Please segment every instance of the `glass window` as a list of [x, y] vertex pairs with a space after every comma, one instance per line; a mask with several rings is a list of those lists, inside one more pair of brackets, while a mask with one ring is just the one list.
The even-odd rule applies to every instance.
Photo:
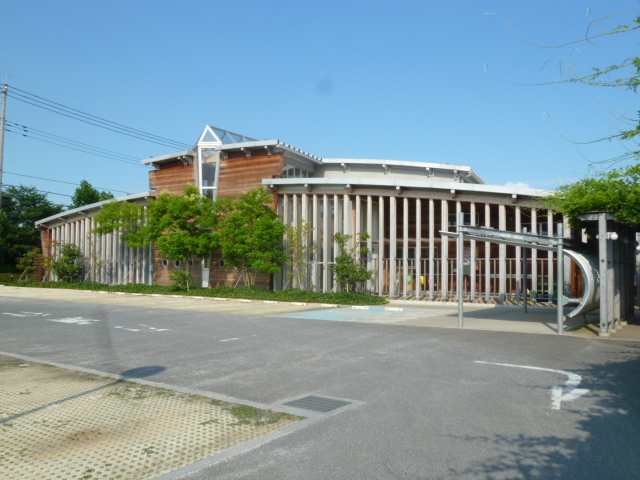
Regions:
[[216, 164], [214, 163], [203, 163], [202, 166], [202, 187], [211, 187], [215, 186], [215, 182]]

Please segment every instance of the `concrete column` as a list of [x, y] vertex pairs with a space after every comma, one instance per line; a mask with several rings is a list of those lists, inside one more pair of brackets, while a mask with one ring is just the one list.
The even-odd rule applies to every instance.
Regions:
[[416, 206], [415, 225], [416, 230], [415, 243], [415, 255], [414, 259], [415, 265], [415, 280], [416, 289], [415, 293], [416, 299], [420, 299], [423, 288], [421, 281], [423, 273], [421, 267], [421, 247], [422, 243], [421, 232], [421, 199], [416, 197], [415, 202]]
[[403, 199], [403, 255], [402, 261], [403, 269], [401, 276], [402, 280], [403, 297], [406, 298], [408, 294], [408, 275], [409, 271], [408, 258], [408, 253], [409, 245], [408, 247], [409, 237], [408, 233], [409, 217], [409, 200], [406, 196]]
[[319, 291], [320, 278], [319, 274], [320, 248], [319, 240], [320, 230], [319, 205], [319, 199], [317, 194], [312, 194], [312, 228], [313, 228], [311, 236], [312, 256], [312, 265], [311, 278], [313, 291]]
[[378, 294], [383, 296], [384, 290], [384, 250], [385, 237], [384, 232], [385, 221], [384, 208], [384, 197], [379, 195], [379, 202], [378, 209], [379, 213], [378, 238]]
[[342, 232], [347, 235], [352, 234], [351, 205], [350, 198], [348, 194], [343, 194], [343, 227]]
[[323, 227], [322, 236], [322, 258], [323, 262], [322, 277], [322, 292], [329, 292], [329, 280], [331, 255], [330, 248], [330, 244], [331, 234], [329, 225], [329, 221], [331, 216], [331, 208], [328, 195], [324, 193], [323, 198], [323, 214], [322, 223]]
[[[531, 269], [530, 276], [531, 280], [532, 290], [537, 291], [538, 289], [538, 277], [537, 258], [538, 250], [534, 249], [531, 249]], [[531, 213], [531, 223], [532, 233], [538, 235], [537, 214], [537, 209], [532, 208]]]
[[[476, 296], [477, 283], [476, 278], [476, 240], [471, 240], [470, 243], [470, 297], [472, 301], [475, 300]], [[476, 226], [476, 206], [475, 202], [470, 202], [470, 222], [471, 226]]]
[[[526, 296], [526, 286], [523, 285], [522, 278], [522, 268], [521, 264], [522, 252], [522, 247], [515, 247], [515, 267], [516, 289], [516, 297], [518, 301], [522, 301]], [[519, 205], [515, 206], [515, 230], [518, 234], [522, 232], [521, 214], [521, 209]]]
[[[506, 286], [507, 284], [506, 277], [507, 273], [506, 262], [506, 245], [500, 243], [499, 248], [499, 286], [500, 300], [503, 301], [506, 299], [507, 290]], [[506, 205], [499, 205], [499, 229], [504, 231], [506, 228]]]
[[[367, 198], [366, 217], [366, 232], [368, 233], [367, 246], [369, 252], [367, 255], [367, 269], [372, 271], [373, 267], [372, 263], [373, 241], [373, 203], [372, 196], [368, 194]], [[367, 288], [369, 292], [372, 292], [374, 288], [373, 281], [373, 276], [367, 283]]]
[[304, 193], [301, 196], [301, 210], [300, 215], [301, 223], [304, 222], [308, 222], [309, 220], [309, 214], [308, 216], [309, 208], [309, 203], [308, 194]]
[[362, 207], [361, 196], [358, 194], [356, 194], [355, 199], [355, 219], [353, 233], [354, 237], [356, 240], [356, 250], [358, 254], [361, 249], [359, 242], [357, 241], [358, 235], [361, 231]]
[[397, 234], [397, 225], [396, 221], [397, 217], [397, 201], [396, 197], [392, 195], [390, 198], [390, 212], [389, 216], [390, 232], [389, 236], [390, 246], [389, 262], [390, 264], [390, 278], [389, 295], [392, 297], [397, 294], [398, 274], [396, 264]]
[[435, 253], [435, 202], [433, 199], [429, 199], [429, 251], [428, 256], [428, 285], [429, 299], [434, 299], [435, 295], [434, 287], [435, 283], [435, 265], [434, 261]]
[[292, 218], [291, 225], [296, 228], [299, 224], [299, 216], [298, 199], [298, 195], [293, 193], [292, 198]]
[[[553, 298], [553, 292], [555, 291], [554, 284], [555, 277], [554, 270], [554, 251], [547, 251], [547, 262], [549, 275], [548, 278], [548, 292], [549, 296], [548, 301], [552, 302]], [[553, 215], [552, 211], [548, 210], [547, 213], [547, 227], [549, 236], [555, 236], [553, 221]]]
[[282, 220], [285, 225], [289, 225], [290, 224], [289, 211], [290, 210], [289, 205], [289, 195], [284, 193], [283, 198], [283, 205]]
[[[340, 203], [340, 197], [336, 194], [334, 197], [334, 217], [333, 228], [334, 236], [341, 231], [342, 225], [342, 209]], [[337, 244], [334, 240], [333, 245], [333, 259], [337, 258], [339, 254], [339, 249]], [[333, 290], [336, 291], [337, 285], [335, 281], [335, 275], [332, 275], [333, 281]]]
[[[492, 271], [491, 264], [491, 242], [485, 242], [485, 301], [489, 301], [491, 298]], [[485, 227], [491, 227], [491, 217], [490, 204], [485, 203]]]
[[[441, 236], [441, 283], [440, 281], [441, 296], [444, 300], [448, 298], [448, 278], [449, 280], [448, 271], [448, 236]], [[449, 231], [448, 219], [449, 209], [447, 200], [441, 200], [441, 231]]]

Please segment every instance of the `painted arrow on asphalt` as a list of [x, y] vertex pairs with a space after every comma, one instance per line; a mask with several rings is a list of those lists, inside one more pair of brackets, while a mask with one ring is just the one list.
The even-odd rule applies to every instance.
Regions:
[[511, 367], [541, 371], [545, 371], [562, 374], [568, 377], [566, 384], [567, 392], [563, 395], [563, 386], [552, 386], [551, 389], [552, 409], [560, 410], [562, 401], [571, 401], [587, 393], [590, 390], [577, 388], [582, 379], [580, 375], [568, 371], [553, 369], [529, 366], [488, 362], [482, 361], [475, 361], [475, 363]]

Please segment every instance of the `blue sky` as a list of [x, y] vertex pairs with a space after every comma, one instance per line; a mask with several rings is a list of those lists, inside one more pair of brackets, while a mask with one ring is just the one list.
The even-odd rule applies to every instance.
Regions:
[[[535, 188], [552, 188], [593, 173], [588, 164], [619, 155], [625, 148], [615, 141], [579, 147], [567, 139], [589, 141], [611, 134], [618, 126], [616, 112], [633, 115], [638, 109], [633, 92], [571, 83], [537, 87], [513, 85], [557, 82], [571, 66], [581, 73], [637, 56], [638, 33], [619, 35], [556, 49], [537, 48], [518, 39], [502, 19], [506, 17], [521, 37], [540, 45], [556, 45], [585, 37], [590, 20], [640, 7], [639, 0], [584, 1], [580, 0], [424, 1], [189, 1], [59, 1], [5, 0], [0, 19], [3, 47], [0, 52], [1, 84], [7, 71], [10, 87], [136, 129], [192, 145], [207, 123], [259, 139], [278, 139], [322, 158], [373, 158], [471, 165], [489, 184], [523, 183]], [[68, 204], [76, 186], [43, 179], [77, 183], [84, 179], [116, 194], [142, 192], [148, 188], [148, 169], [137, 163], [142, 159], [179, 150], [134, 139], [49, 112], [11, 97], [6, 107], [11, 132], [6, 132], [3, 183], [31, 185], [48, 192], [52, 202]], [[127, 155], [127, 162], [99, 157], [37, 140], [35, 130], [67, 139]], [[630, 21], [634, 12], [598, 23], [591, 32]], [[23, 137], [17, 124], [29, 127], [31, 136]]]

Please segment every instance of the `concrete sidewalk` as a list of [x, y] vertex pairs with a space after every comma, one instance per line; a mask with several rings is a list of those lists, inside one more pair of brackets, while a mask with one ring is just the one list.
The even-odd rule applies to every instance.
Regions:
[[161, 388], [139, 383], [140, 373], [130, 372], [134, 381], [63, 368], [22, 359], [0, 356], [0, 382], [3, 386], [0, 396], [0, 477], [9, 480], [35, 480], [64, 478], [140, 480], [160, 477], [164, 479], [181, 477], [181, 471], [208, 459], [214, 459], [229, 451], [244, 449], [253, 444], [264, 442], [288, 427], [299, 428], [302, 418], [288, 413], [227, 402], [208, 396], [190, 394], [175, 389]]
[[[255, 300], [221, 299], [175, 295], [151, 295], [59, 289], [0, 286], [0, 296], [94, 303], [153, 308], [159, 308], [205, 312], [295, 317], [311, 319], [439, 328], [458, 328], [458, 316], [457, 303], [405, 300], [391, 300], [387, 306], [329, 307], [310, 303], [274, 302]], [[545, 306], [529, 306], [526, 314], [522, 306], [466, 303], [464, 307], [464, 329], [535, 334], [557, 334], [557, 308]], [[599, 338], [598, 311], [586, 314], [586, 320], [582, 317], [564, 321], [564, 335], [585, 338]], [[633, 325], [626, 325], [611, 333], [609, 339], [616, 340], [640, 341], [640, 311], [636, 310], [636, 320]]]

